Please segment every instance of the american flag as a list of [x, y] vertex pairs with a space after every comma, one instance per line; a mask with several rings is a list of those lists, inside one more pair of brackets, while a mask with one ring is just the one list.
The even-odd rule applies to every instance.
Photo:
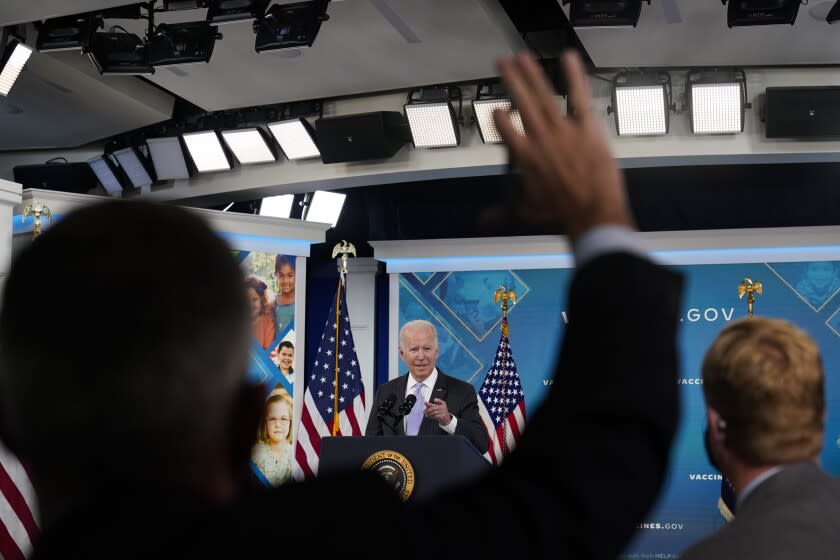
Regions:
[[489, 368], [479, 391], [479, 404], [480, 414], [489, 437], [489, 448], [484, 457], [495, 465], [500, 463], [505, 455], [513, 450], [525, 426], [525, 398], [508, 338], [509, 328], [507, 319], [503, 319], [501, 337], [495, 357]]
[[365, 413], [365, 393], [352, 335], [346, 301], [346, 288], [343, 274], [340, 275], [338, 287], [311, 371], [308, 376], [295, 454], [294, 477], [299, 480], [317, 475], [321, 442], [322, 438], [332, 436], [362, 436]]
[[35, 496], [29, 479], [22, 465], [8, 450], [0, 446], [0, 556], [5, 560], [21, 560], [31, 552], [33, 541], [38, 533], [38, 528], [35, 515]]

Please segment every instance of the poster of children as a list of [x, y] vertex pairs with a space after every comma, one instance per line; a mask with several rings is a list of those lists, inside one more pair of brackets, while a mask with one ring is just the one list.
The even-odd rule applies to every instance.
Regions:
[[294, 382], [295, 334], [295, 293], [297, 258], [289, 255], [240, 251], [236, 254], [245, 275], [245, 286], [251, 314], [253, 334], [249, 378], [264, 387], [266, 396], [264, 411], [252, 457], [252, 470], [259, 481], [267, 486], [277, 486], [287, 481], [291, 476], [293, 456]]

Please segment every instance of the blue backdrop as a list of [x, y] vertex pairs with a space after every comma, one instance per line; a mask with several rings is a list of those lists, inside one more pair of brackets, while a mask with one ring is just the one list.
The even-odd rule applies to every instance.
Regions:
[[[658, 504], [648, 516], [626, 554], [626, 558], [675, 558], [688, 546], [725, 523], [717, 508], [721, 479], [705, 458], [702, 436], [705, 421], [700, 369], [703, 354], [722, 326], [746, 315], [746, 304], [737, 297], [737, 283], [746, 276], [763, 283], [765, 291], [756, 304], [756, 314], [785, 318], [797, 324], [818, 340], [825, 361], [828, 418], [822, 464], [828, 471], [840, 475], [840, 262], [819, 262], [674, 266], [687, 278], [679, 337], [681, 360], [679, 379], [683, 410], [667, 484]], [[498, 344], [500, 311], [492, 302], [493, 291], [502, 283], [516, 291], [519, 301], [510, 313], [510, 340], [526, 396], [527, 410], [535, 411], [552, 381], [553, 366], [565, 323], [565, 298], [572, 271], [565, 269], [418, 273], [400, 274], [399, 323], [418, 318], [430, 320], [438, 326], [441, 354], [438, 362], [442, 370], [479, 387]], [[620, 287], [604, 297], [622, 297]]]

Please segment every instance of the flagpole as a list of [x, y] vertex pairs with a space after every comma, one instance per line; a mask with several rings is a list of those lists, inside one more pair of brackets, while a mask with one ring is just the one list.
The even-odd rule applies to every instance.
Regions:
[[333, 258], [339, 258], [339, 278], [338, 287], [336, 292], [335, 343], [335, 350], [334, 385], [333, 394], [334, 398], [333, 409], [333, 415], [332, 436], [340, 436], [340, 428], [339, 419], [340, 415], [339, 406], [340, 371], [339, 364], [339, 335], [341, 328], [340, 320], [341, 312], [341, 292], [347, 271], [347, 267], [348, 255], [356, 256], [356, 251], [354, 245], [342, 239], [342, 242], [334, 246], [332, 254]]
[[334, 397], [333, 418], [332, 435], [337, 437], [340, 433], [339, 422], [339, 354], [339, 331], [341, 327], [340, 322], [340, 314], [341, 290], [343, 282], [343, 272], [340, 274], [336, 294], [336, 298], [335, 333], [335, 347], [334, 384], [333, 393]]
[[[502, 318], [501, 323], [501, 332], [505, 339], [509, 339], [509, 326], [507, 316], [509, 306], [509, 302], [515, 304], [516, 300], [516, 293], [512, 290], [508, 290], [503, 284], [494, 292], [494, 303], [501, 301]], [[506, 374], [502, 376], [502, 401], [504, 408], [504, 413], [505, 419], [502, 423], [502, 438], [500, 445], [502, 452], [502, 456], [508, 455], [507, 436], [507, 422], [509, 398], [508, 387], [508, 376]], [[505, 351], [510, 351], [508, 346]]]

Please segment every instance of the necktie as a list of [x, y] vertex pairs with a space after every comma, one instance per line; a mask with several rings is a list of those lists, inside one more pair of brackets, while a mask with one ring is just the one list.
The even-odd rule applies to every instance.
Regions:
[[424, 385], [423, 383], [418, 383], [415, 388], [414, 394], [416, 398], [415, 404], [407, 416], [406, 429], [406, 435], [413, 436], [418, 434], [423, 417], [424, 407], [424, 400], [421, 392]]

